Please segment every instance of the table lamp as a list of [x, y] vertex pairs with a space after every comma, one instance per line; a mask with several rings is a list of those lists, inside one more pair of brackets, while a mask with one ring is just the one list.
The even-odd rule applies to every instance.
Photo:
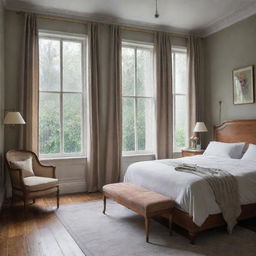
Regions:
[[199, 144], [197, 145], [197, 149], [201, 149], [201, 133], [203, 132], [207, 132], [208, 130], [204, 122], [197, 122], [194, 128], [193, 132], [198, 133], [199, 133]]
[[25, 122], [23, 118], [20, 113], [21, 112], [7, 112], [7, 113], [4, 119], [4, 124], [7, 125], [25, 124]]

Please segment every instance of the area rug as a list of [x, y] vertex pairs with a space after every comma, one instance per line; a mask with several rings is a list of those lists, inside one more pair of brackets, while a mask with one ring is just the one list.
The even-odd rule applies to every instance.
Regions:
[[196, 241], [196, 245], [191, 245], [186, 238], [176, 233], [170, 236], [167, 228], [155, 221], [151, 221], [150, 234], [149, 239], [150, 243], [145, 243], [144, 219], [133, 212], [118, 204], [108, 199], [106, 215], [102, 214], [103, 205], [101, 201], [95, 201], [61, 206], [57, 213], [58, 217], [86, 256], [157, 256], [196, 256], [202, 255], [213, 256], [232, 256], [237, 255], [256, 256], [256, 233], [239, 226], [236, 227], [232, 235], [228, 235], [224, 229], [219, 229], [207, 231], [201, 234]]

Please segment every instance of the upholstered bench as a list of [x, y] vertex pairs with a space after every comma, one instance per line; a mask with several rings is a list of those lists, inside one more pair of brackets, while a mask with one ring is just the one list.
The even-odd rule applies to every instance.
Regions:
[[169, 214], [169, 225], [170, 233], [171, 235], [172, 221], [172, 210], [174, 207], [174, 201], [168, 197], [135, 185], [126, 183], [116, 183], [112, 184], [108, 184], [103, 187], [103, 195], [104, 207], [103, 212], [105, 215], [106, 207], [106, 198], [109, 198], [130, 209], [143, 216], [144, 216], [145, 222], [146, 240], [148, 243], [149, 231], [149, 226], [150, 218], [154, 216], [165, 214]]

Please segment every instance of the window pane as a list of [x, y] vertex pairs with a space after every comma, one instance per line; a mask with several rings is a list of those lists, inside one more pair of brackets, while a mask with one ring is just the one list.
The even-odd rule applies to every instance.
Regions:
[[134, 96], [135, 92], [135, 51], [133, 48], [129, 48], [123, 47], [122, 50], [122, 81], [123, 87], [122, 92], [123, 96]]
[[139, 98], [137, 100], [137, 146], [138, 150], [143, 150], [150, 151], [152, 152], [154, 148], [154, 116], [153, 99]]
[[123, 98], [123, 118], [122, 116], [123, 122], [123, 151], [134, 151], [135, 149], [135, 132], [134, 127], [135, 123], [134, 108], [135, 100], [130, 98]]
[[137, 83], [136, 92], [137, 96], [153, 96], [153, 54], [151, 50], [147, 49], [138, 49], [137, 52]]
[[81, 60], [82, 44], [79, 42], [63, 41], [63, 90], [66, 91], [82, 91], [82, 65]]
[[60, 128], [60, 95], [57, 93], [40, 93], [40, 107], [39, 118], [40, 126], [39, 124], [40, 146], [40, 154], [60, 153], [60, 133], [61, 135]]
[[41, 38], [39, 41], [39, 51], [40, 73], [40, 90], [51, 91], [59, 91], [60, 89], [60, 42], [59, 40], [47, 39]]
[[184, 53], [175, 52], [175, 93], [180, 93], [182, 94], [187, 93], [187, 55], [188, 54]]
[[64, 93], [63, 98], [63, 116], [64, 128], [63, 126], [64, 132], [64, 152], [67, 153], [76, 153], [81, 152], [81, 145], [82, 133], [81, 135], [82, 127], [82, 98], [81, 94]]
[[175, 118], [175, 128], [174, 126], [175, 139], [174, 144], [175, 142], [175, 150], [176, 152], [180, 150], [181, 148], [186, 146], [187, 126], [187, 100], [186, 96], [182, 95], [176, 95], [175, 98], [175, 114], [174, 112]]

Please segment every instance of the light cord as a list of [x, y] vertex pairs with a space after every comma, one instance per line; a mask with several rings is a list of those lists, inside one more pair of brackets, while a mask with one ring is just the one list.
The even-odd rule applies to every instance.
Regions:
[[155, 18], [158, 18], [159, 17], [158, 8], [158, 0], [156, 0], [156, 7]]

